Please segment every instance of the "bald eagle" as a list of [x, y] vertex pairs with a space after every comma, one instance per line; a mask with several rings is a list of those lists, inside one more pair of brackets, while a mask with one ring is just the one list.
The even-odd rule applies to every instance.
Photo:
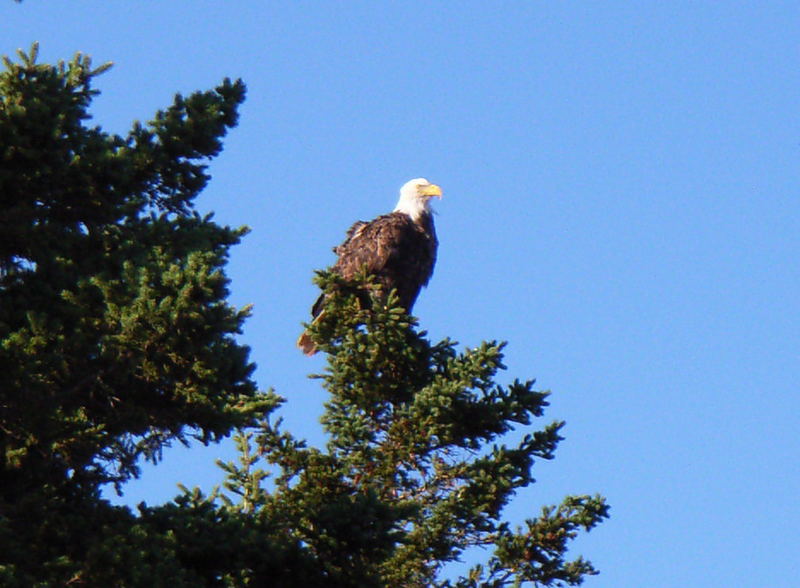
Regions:
[[[331, 270], [346, 279], [352, 279], [362, 270], [375, 277], [380, 285], [384, 296], [395, 288], [402, 307], [410, 313], [422, 287], [427, 285], [433, 272], [438, 246], [430, 203], [431, 198], [442, 196], [441, 188], [422, 177], [405, 183], [401, 188], [397, 205], [391, 213], [382, 215], [369, 222], [358, 221], [349, 228], [343, 243], [332, 250], [339, 257]], [[306, 355], [316, 354], [316, 347], [305, 331], [296, 342]], [[311, 313], [314, 320], [322, 313], [325, 305], [325, 296], [321, 295], [313, 305]]]

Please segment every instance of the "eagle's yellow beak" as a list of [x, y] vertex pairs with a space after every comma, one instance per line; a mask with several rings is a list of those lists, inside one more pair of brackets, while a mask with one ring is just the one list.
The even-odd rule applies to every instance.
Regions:
[[442, 198], [442, 190], [439, 185], [433, 184], [429, 184], [421, 188], [419, 193], [424, 196]]

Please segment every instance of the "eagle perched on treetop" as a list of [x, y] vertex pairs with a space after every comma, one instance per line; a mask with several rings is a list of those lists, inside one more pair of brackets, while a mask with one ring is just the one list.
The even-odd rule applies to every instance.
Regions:
[[[352, 279], [360, 272], [365, 271], [369, 275], [374, 276], [380, 285], [384, 295], [395, 289], [402, 307], [410, 313], [422, 287], [427, 285], [433, 272], [438, 247], [430, 201], [434, 197], [442, 198], [442, 189], [422, 177], [408, 181], [401, 187], [398, 203], [391, 213], [382, 215], [369, 222], [358, 221], [349, 228], [343, 243], [332, 250], [339, 257], [331, 270], [346, 279]], [[298, 339], [297, 344], [307, 356], [316, 352], [316, 346], [305, 331]], [[324, 311], [325, 299], [324, 293], [314, 303], [311, 313], [315, 320]]]

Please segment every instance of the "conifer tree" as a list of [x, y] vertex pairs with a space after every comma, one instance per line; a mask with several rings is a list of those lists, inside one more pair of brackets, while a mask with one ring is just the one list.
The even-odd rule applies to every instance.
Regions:
[[[596, 572], [588, 560], [565, 558], [569, 542], [581, 530], [589, 530], [608, 516], [608, 508], [602, 496], [567, 496], [561, 504], [544, 508], [517, 530], [502, 519], [502, 511], [517, 490], [532, 483], [532, 468], [536, 459], [551, 459], [561, 438], [562, 422], [553, 422], [533, 431], [527, 431], [535, 418], [542, 417], [548, 393], [533, 390], [534, 382], [517, 380], [502, 386], [495, 379], [502, 366], [504, 344], [493, 341], [459, 352], [449, 339], [433, 345], [411, 316], [404, 313], [395, 295], [362, 309], [360, 290], [371, 290], [368, 276], [350, 283], [333, 274], [320, 272], [317, 282], [328, 293], [326, 311], [308, 328], [319, 348], [329, 356], [326, 372], [316, 375], [330, 395], [322, 421], [330, 440], [324, 450], [308, 447], [265, 419], [258, 434], [240, 435], [241, 464], [222, 464], [228, 473], [227, 489], [240, 497], [238, 502], [226, 502], [257, 519], [278, 514], [286, 523], [285, 535], [298, 542], [317, 565], [324, 586], [424, 586], [493, 587], [526, 585], [549, 586], [576, 585]], [[448, 563], [458, 561], [467, 549], [487, 547], [491, 555], [462, 578], [448, 578]], [[513, 445], [503, 444], [503, 437], [515, 428], [527, 430]], [[264, 483], [274, 469], [278, 468], [271, 486]], [[259, 468], [259, 455], [267, 462]]]
[[[534, 427], [547, 405], [547, 393], [534, 390], [532, 380], [499, 384], [503, 344], [492, 341], [459, 352], [449, 339], [433, 344], [391, 296], [364, 309], [362, 290], [371, 286], [366, 275], [351, 283], [322, 271], [316, 281], [328, 293], [325, 313], [309, 330], [328, 361], [326, 371], [315, 376], [330, 394], [322, 421], [329, 440], [325, 448], [313, 448], [284, 430], [274, 413], [282, 401], [273, 393], [256, 390], [247, 348], [234, 341], [249, 311], [229, 306], [224, 268], [229, 250], [246, 231], [218, 225], [194, 210], [193, 202], [208, 180], [204, 163], [220, 152], [222, 136], [235, 124], [245, 85], [227, 80], [213, 90], [180, 97], [145, 126], [137, 123], [124, 138], [87, 125], [93, 80], [106, 66], [94, 69], [85, 55], [55, 66], [37, 63], [35, 47], [0, 74], [0, 571], [1, 586], [337, 586], [341, 587], [575, 585], [596, 571], [586, 560], [566, 557], [570, 540], [608, 516], [601, 496], [570, 496], [532, 516], [518, 530], [501, 517], [515, 491], [532, 483], [534, 460], [553, 458], [563, 422]], [[237, 429], [238, 463], [221, 463], [226, 483], [208, 493], [186, 489], [170, 503], [131, 510], [100, 498], [103, 484], [122, 490], [144, 459], [156, 462], [169, 442], [215, 441]], [[482, 549], [489, 555], [462, 577], [452, 577], [448, 564]]]
[[205, 443], [218, 440], [275, 404], [271, 396], [257, 393], [247, 349], [234, 341], [249, 310], [237, 310], [226, 303], [227, 283], [223, 270], [230, 249], [246, 231], [219, 225], [194, 211], [192, 202], [208, 181], [204, 162], [220, 152], [222, 135], [237, 123], [237, 108], [244, 98], [244, 84], [227, 80], [211, 91], [179, 96], [147, 125], [136, 123], [124, 138], [87, 125], [93, 79], [109, 66], [92, 67], [90, 58], [79, 54], [68, 63], [38, 64], [36, 44], [29, 53], [20, 52], [16, 62], [6, 58], [0, 78], [0, 455], [0, 576], [23, 577], [30, 571], [47, 575], [50, 569], [72, 570], [72, 553], [91, 551], [86, 521], [102, 515], [97, 494], [102, 484], [120, 485], [137, 474], [139, 459], [157, 460], [164, 445], [193, 437]]

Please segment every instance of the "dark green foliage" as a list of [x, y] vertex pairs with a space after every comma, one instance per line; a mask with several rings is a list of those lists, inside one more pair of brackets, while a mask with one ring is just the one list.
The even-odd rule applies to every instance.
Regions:
[[[384, 301], [367, 275], [350, 282], [322, 271], [316, 281], [327, 293], [324, 313], [308, 330], [329, 361], [325, 372], [315, 376], [330, 394], [323, 420], [329, 443], [316, 449], [286, 432], [272, 415], [282, 399], [256, 390], [246, 348], [234, 342], [248, 313], [227, 305], [227, 252], [246, 231], [218, 225], [193, 210], [193, 200], [208, 180], [203, 162], [220, 152], [222, 136], [236, 121], [245, 86], [227, 80], [214, 90], [176, 98], [173, 105], [123, 138], [86, 125], [95, 70], [86, 56], [53, 66], [36, 64], [35, 48], [0, 75], [0, 452], [0, 586], [234, 586], [317, 587], [576, 585], [595, 571], [586, 560], [567, 560], [568, 541], [608, 516], [602, 497], [571, 496], [514, 531], [501, 515], [516, 491], [531, 484], [534, 461], [554, 457], [563, 422], [531, 427], [547, 406], [547, 393], [533, 390], [533, 380], [499, 384], [503, 343], [489, 342], [459, 352], [450, 340], [432, 344], [391, 295]], [[163, 447], [174, 441], [215, 441], [238, 428], [239, 463], [220, 463], [228, 479], [208, 495], [189, 489], [167, 505], [116, 508], [99, 497], [103, 483], [122, 488], [142, 458], [157, 462]], [[484, 547], [488, 560], [460, 578], [449, 578], [448, 563]]]
[[[527, 521], [525, 530], [513, 531], [501, 518], [502, 511], [517, 489], [529, 485], [535, 459], [552, 459], [563, 423], [554, 422], [534, 432], [518, 435], [515, 444], [502, 444], [502, 437], [516, 428], [529, 427], [547, 405], [547, 393], [534, 391], [532, 380], [501, 386], [494, 381], [502, 366], [502, 343], [490, 342], [459, 353], [448, 339], [433, 346], [391, 295], [384, 305], [378, 299], [364, 306], [362, 292], [374, 289], [366, 275], [351, 283], [321, 271], [316, 282], [328, 293], [325, 311], [308, 329], [320, 349], [328, 353], [328, 369], [318, 377], [331, 395], [322, 421], [330, 439], [326, 451], [307, 447], [265, 420], [258, 435], [240, 436], [242, 465], [223, 464], [229, 476], [228, 489], [241, 496], [243, 508], [255, 514], [270, 512], [288, 518], [286, 530], [323, 569], [327, 585], [364, 586], [502, 586], [531, 582], [543, 586], [576, 585], [596, 570], [585, 560], [565, 560], [568, 543], [581, 528], [588, 531], [608, 515], [602, 497], [567, 497], [560, 506], [545, 508], [539, 517]], [[495, 546], [487, 564], [475, 566], [467, 577], [448, 582], [446, 564], [458, 560], [468, 548]], [[279, 470], [268, 490], [264, 483], [272, 469], [256, 468], [259, 454]], [[252, 452], [253, 439], [259, 451]]]
[[226, 80], [217, 89], [182, 97], [147, 126], [137, 124], [125, 138], [86, 125], [94, 77], [109, 66], [93, 69], [89, 58], [80, 55], [56, 66], [36, 63], [37, 46], [28, 54], [20, 52], [18, 63], [5, 59], [6, 70], [0, 74], [0, 455], [0, 558], [15, 562], [16, 569], [40, 570], [44, 577], [63, 578], [58, 569], [71, 570], [73, 547], [94, 554], [84, 520], [112, 517], [114, 526], [131, 517], [96, 500], [100, 484], [120, 484], [137, 474], [138, 459], [157, 460], [164, 445], [194, 437], [206, 442], [217, 440], [275, 405], [275, 398], [257, 393], [247, 349], [233, 340], [249, 312], [227, 305], [227, 280], [223, 272], [229, 250], [246, 231], [218, 225], [193, 211], [192, 201], [208, 181], [204, 161], [220, 152], [222, 135], [237, 122], [236, 110], [244, 97], [244, 84]]

